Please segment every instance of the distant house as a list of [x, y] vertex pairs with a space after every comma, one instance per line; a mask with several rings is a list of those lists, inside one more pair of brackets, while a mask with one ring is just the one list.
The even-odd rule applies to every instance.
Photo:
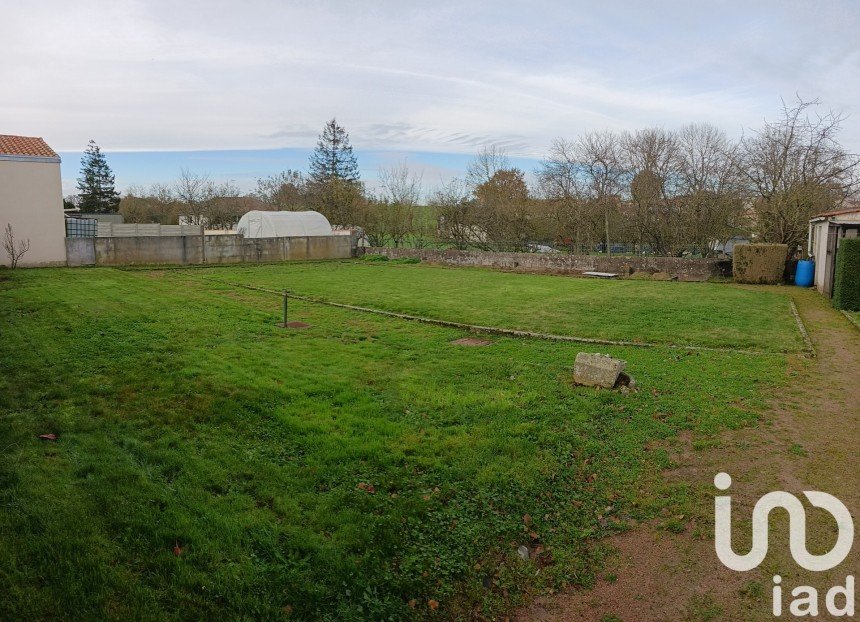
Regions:
[[67, 209], [66, 215], [72, 217], [95, 220], [100, 223], [122, 224], [125, 222], [123, 214], [117, 213], [88, 213], [80, 212], [72, 215]]
[[844, 238], [860, 237], [860, 204], [843, 209], [827, 212], [813, 217], [809, 222], [808, 253], [815, 261], [814, 283], [819, 292], [832, 298], [835, 275], [836, 256], [838, 252], [840, 241]]
[[[11, 224], [15, 239], [30, 241], [30, 249], [20, 260], [19, 266], [65, 265], [66, 261], [65, 232], [60, 166], [60, 157], [42, 138], [7, 135], [0, 135], [0, 236], [7, 225]], [[0, 264], [8, 264], [8, 257], [0, 248]]]
[[724, 242], [719, 241], [715, 241], [713, 245], [713, 249], [717, 254], [733, 255], [734, 248], [737, 246], [751, 243], [748, 237], [738, 235], [728, 239]]

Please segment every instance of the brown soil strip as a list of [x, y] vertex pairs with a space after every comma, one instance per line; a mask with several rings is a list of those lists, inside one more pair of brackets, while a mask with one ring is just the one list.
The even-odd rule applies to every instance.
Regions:
[[[831, 619], [824, 608], [824, 593], [860, 570], [860, 539], [855, 537], [855, 545], [847, 559], [830, 572], [811, 572], [801, 569], [789, 555], [788, 522], [783, 511], [772, 514], [769, 553], [759, 568], [742, 574], [728, 570], [715, 556], [713, 536], [713, 475], [724, 470], [732, 476], [733, 536], [738, 553], [749, 549], [751, 509], [763, 494], [780, 489], [801, 497], [804, 490], [820, 490], [837, 496], [848, 508], [855, 520], [860, 516], [860, 454], [857, 449], [860, 414], [860, 335], [816, 292], [800, 291], [791, 294], [803, 316], [818, 354], [817, 358], [787, 357], [787, 384], [774, 390], [769, 408], [759, 426], [724, 432], [712, 438], [698, 439], [686, 432], [667, 445], [676, 467], [641, 484], [656, 491], [662, 483], [687, 483], [695, 500], [691, 516], [682, 517], [687, 530], [677, 535], [659, 527], [663, 519], [636, 527], [605, 542], [615, 551], [593, 589], [569, 589], [559, 594], [543, 596], [511, 617], [515, 621], [580, 622], [730, 621], [756, 622], [773, 620], [771, 593], [773, 574], [782, 575], [784, 616], [789, 618], [790, 591], [801, 584], [815, 587], [819, 594], [820, 619]], [[826, 513], [807, 509], [807, 534], [809, 550], [819, 554], [828, 551], [835, 541], [836, 526]]]

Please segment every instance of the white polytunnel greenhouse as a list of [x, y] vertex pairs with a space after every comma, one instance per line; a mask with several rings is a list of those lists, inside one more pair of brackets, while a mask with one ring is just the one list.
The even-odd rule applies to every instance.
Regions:
[[329, 236], [333, 234], [331, 225], [325, 216], [315, 211], [266, 211], [252, 210], [243, 215], [236, 226], [236, 232], [247, 238], [265, 238], [315, 236]]

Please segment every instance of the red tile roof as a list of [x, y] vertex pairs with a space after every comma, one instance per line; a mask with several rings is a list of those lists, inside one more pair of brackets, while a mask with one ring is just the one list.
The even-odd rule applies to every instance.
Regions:
[[822, 213], [816, 215], [811, 218], [815, 219], [820, 218], [830, 217], [849, 214], [856, 213], [860, 212], [860, 206], [856, 206], [858, 207], [845, 208]]
[[47, 145], [47, 143], [40, 137], [28, 137], [0, 134], [0, 155], [5, 155], [31, 157], [42, 157], [55, 158], [59, 157], [57, 153]]

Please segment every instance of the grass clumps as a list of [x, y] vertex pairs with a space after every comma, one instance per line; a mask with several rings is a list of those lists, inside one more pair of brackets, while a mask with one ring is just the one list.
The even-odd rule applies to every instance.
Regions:
[[382, 254], [369, 253], [361, 256], [360, 261], [371, 263], [386, 263], [392, 265], [406, 265], [417, 264], [421, 262], [420, 258], [408, 257], [392, 259], [386, 255]]
[[[495, 618], [538, 590], [591, 583], [601, 570], [600, 540], [633, 522], [683, 514], [684, 497], [659, 483], [669, 457], [652, 448], [686, 430], [702, 435], [755, 422], [763, 388], [785, 377], [784, 357], [636, 348], [605, 348], [606, 353], [625, 359], [645, 390], [628, 394], [571, 387], [568, 378], [579, 345], [500, 338], [489, 348], [457, 348], [449, 344], [463, 332], [291, 300], [291, 317], [313, 325], [303, 332], [278, 329], [280, 297], [212, 282], [210, 271], [128, 271], [94, 268], [17, 271], [0, 284], [0, 446], [0, 619], [207, 619], [386, 620]], [[269, 270], [283, 282], [339, 288], [338, 265], [351, 272], [402, 273], [414, 284], [424, 267], [389, 270], [356, 263], [324, 265], [285, 282], [276, 267], [247, 269], [241, 281], [261, 284]], [[572, 317], [595, 312], [564, 289], [557, 291]], [[524, 561], [516, 552], [521, 545], [535, 553]], [[398, 303], [379, 291], [372, 292], [379, 302]], [[367, 278], [351, 286], [356, 292], [375, 281]], [[57, 442], [37, 438], [46, 433], [58, 434]], [[500, 275], [528, 288], [517, 275]], [[696, 298], [698, 289], [677, 289]], [[239, 280], [225, 268], [225, 280]]]

